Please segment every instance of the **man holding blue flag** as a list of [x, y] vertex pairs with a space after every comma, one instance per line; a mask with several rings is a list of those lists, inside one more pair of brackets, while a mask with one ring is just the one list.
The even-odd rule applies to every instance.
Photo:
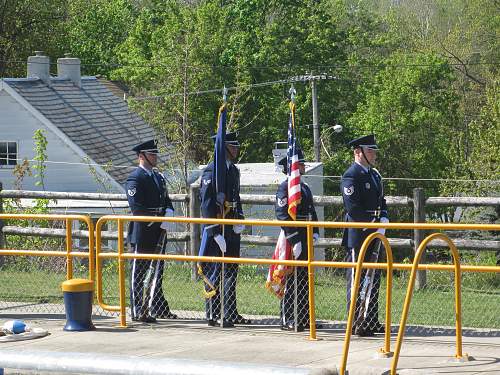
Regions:
[[[239, 143], [236, 138], [236, 133], [225, 133], [226, 111], [224, 104], [219, 113], [219, 123], [217, 135], [212, 137], [215, 141], [215, 150], [214, 161], [207, 165], [202, 175], [200, 192], [202, 217], [209, 218], [244, 219], [240, 198], [240, 174], [238, 169], [234, 164], [237, 160], [239, 153]], [[236, 303], [236, 284], [238, 269], [238, 264], [202, 263], [201, 274], [205, 283], [206, 311], [206, 316], [209, 326], [219, 325], [223, 327], [232, 327], [236, 324], [251, 324], [250, 320], [243, 317], [238, 313]], [[202, 241], [199, 256], [240, 257], [240, 235], [244, 228], [243, 225], [208, 225], [203, 226]], [[223, 291], [223, 319], [221, 319], [221, 305], [220, 286]], [[220, 285], [221, 273], [224, 282]]]

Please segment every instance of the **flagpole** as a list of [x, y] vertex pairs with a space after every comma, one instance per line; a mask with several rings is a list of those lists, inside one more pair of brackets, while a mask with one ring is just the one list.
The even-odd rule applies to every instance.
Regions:
[[[225, 317], [224, 310], [224, 292], [225, 270], [225, 263], [222, 261], [221, 268], [220, 285], [219, 289], [220, 313], [220, 327], [223, 328], [224, 326], [224, 321]], [[227, 93], [228, 91], [224, 84], [224, 86], [222, 91], [223, 95], [223, 107], [225, 107], [227, 102]], [[221, 218], [225, 220], [225, 209], [224, 205], [225, 203], [225, 199], [221, 207]], [[226, 226], [222, 225], [222, 235], [225, 241], [225, 227]], [[225, 256], [225, 252], [221, 251], [223, 259]], [[224, 166], [226, 162], [224, 159]], [[226, 245], [226, 252], [227, 250], [227, 243]], [[217, 125], [220, 126], [220, 124]]]
[[[294, 331], [298, 333], [298, 284], [297, 275], [298, 277], [297, 267], [294, 267], [294, 308], [293, 312], [294, 316]], [[290, 95], [291, 104], [290, 107], [292, 119], [292, 125], [294, 128], [294, 115], [293, 110], [294, 112], [295, 99], [296, 91], [294, 87], [293, 83], [292, 83], [289, 91]]]

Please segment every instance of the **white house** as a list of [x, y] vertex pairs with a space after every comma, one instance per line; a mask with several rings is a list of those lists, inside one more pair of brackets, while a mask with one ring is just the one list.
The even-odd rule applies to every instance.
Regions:
[[[27, 66], [27, 78], [6, 78], [0, 80], [0, 180], [5, 190], [14, 188], [16, 178], [13, 173], [14, 167], [25, 159], [31, 161], [35, 156], [33, 135], [37, 129], [43, 129], [47, 142], [47, 157], [44, 185], [46, 191], [91, 192], [123, 192], [122, 185], [131, 169], [136, 165], [136, 154], [131, 150], [134, 145], [154, 137], [154, 131], [140, 117], [129, 110], [126, 102], [121, 98], [113, 94], [110, 89], [95, 77], [81, 76], [79, 58], [61, 58], [57, 60], [57, 77], [51, 77], [49, 71], [50, 63], [49, 58], [38, 52], [36, 56], [29, 56]], [[21, 187], [26, 190], [39, 190], [34, 177], [26, 176]]]

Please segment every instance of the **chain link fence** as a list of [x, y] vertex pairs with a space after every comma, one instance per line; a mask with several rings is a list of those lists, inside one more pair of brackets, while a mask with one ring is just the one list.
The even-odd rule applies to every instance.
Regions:
[[[61, 285], [66, 278], [66, 259], [61, 257], [5, 256], [0, 253], [0, 316], [12, 316], [16, 314], [57, 315], [64, 314]], [[307, 299], [307, 282], [301, 282], [302, 275], [297, 277], [297, 297], [293, 296], [284, 302], [269, 292], [265, 286], [268, 267], [260, 265], [240, 265], [235, 283], [236, 309], [226, 310], [229, 318], [239, 314], [252, 320], [252, 324], [278, 326], [297, 320], [302, 327], [308, 324], [307, 306], [303, 307], [303, 301]], [[162, 284], [163, 294], [168, 302], [168, 310], [182, 319], [207, 320], [204, 282], [196, 274], [196, 265], [191, 262], [165, 261]], [[464, 272], [462, 276], [462, 300], [463, 324], [464, 328], [500, 329], [500, 273]], [[422, 326], [454, 327], [454, 272], [444, 271], [427, 271], [426, 284], [414, 292], [408, 324]], [[324, 326], [341, 327], [347, 319], [346, 294], [346, 269], [332, 268], [317, 268], [315, 278], [316, 317]], [[5, 238], [5, 248], [18, 249], [56, 250], [64, 251], [66, 247], [64, 238], [18, 235], [7, 234]], [[118, 305], [118, 267], [116, 259], [103, 259], [103, 301], [110, 305]], [[409, 271], [394, 270], [392, 313], [392, 323], [398, 325], [408, 282]], [[461, 265], [495, 266], [497, 262], [495, 251], [461, 249]], [[242, 243], [242, 257], [272, 258], [273, 246]], [[451, 264], [451, 258], [446, 249], [431, 246], [427, 252], [427, 263]], [[74, 258], [73, 278], [88, 278], [88, 259]], [[385, 272], [382, 272], [379, 302], [379, 322], [385, 322]], [[335, 247], [317, 249], [321, 259], [336, 260], [331, 254], [342, 258], [345, 250]], [[188, 254], [186, 242], [172, 242], [167, 243], [167, 254]], [[44, 222], [26, 221], [24, 226], [64, 229], [63, 221]], [[394, 249], [395, 261], [410, 263], [412, 259], [412, 250]], [[269, 228], [247, 226], [244, 234], [273, 236]], [[86, 251], [88, 245], [85, 240], [73, 240], [73, 250]], [[274, 218], [273, 206], [265, 206], [258, 218]], [[103, 245], [110, 251], [116, 251], [116, 239], [107, 239]], [[129, 302], [131, 262], [127, 263], [127, 302]], [[113, 312], [104, 311], [98, 306], [94, 306], [95, 313], [102, 316], [116, 316]], [[165, 306], [151, 304], [159, 315], [167, 310]], [[288, 289], [296, 287], [292, 276], [288, 280]], [[178, 224], [176, 230], [181, 231], [187, 230], [184, 225]], [[80, 224], [76, 223], [74, 229], [82, 229]], [[250, 207], [246, 207], [246, 212], [255, 212]], [[279, 228], [273, 228], [276, 238]], [[112, 225], [107, 230], [114, 231]]]
[[[0, 269], [0, 315], [17, 313], [42, 314], [64, 314], [60, 285], [66, 278], [65, 258], [52, 257], [0, 257], [2, 265]], [[294, 287], [293, 276], [288, 278], [287, 287], [292, 288], [292, 296], [281, 301], [265, 288], [267, 267], [258, 265], [240, 265], [236, 283], [236, 298], [237, 312], [257, 324], [269, 324], [274, 325], [287, 324], [295, 319], [293, 291]], [[462, 277], [462, 307], [464, 328], [500, 329], [500, 273], [463, 272]], [[426, 287], [415, 291], [407, 324], [423, 326], [453, 327], [455, 322], [454, 303], [454, 272], [444, 271], [428, 271]], [[191, 262], [165, 262], [162, 286], [163, 294], [168, 302], [169, 310], [183, 319], [206, 319], [204, 284], [199, 278], [193, 278], [193, 266]], [[316, 270], [315, 285], [316, 317], [325, 324], [342, 325], [347, 319], [345, 269], [324, 268]], [[103, 261], [103, 300], [109, 305], [119, 305], [117, 261], [108, 259]], [[391, 321], [396, 325], [400, 319], [410, 271], [395, 270]], [[489, 252], [461, 251], [462, 265], [495, 265], [495, 255]], [[301, 270], [298, 279], [298, 321], [305, 327], [308, 322], [307, 309], [300, 301], [307, 301], [307, 283], [299, 280], [304, 276]], [[379, 301], [379, 322], [385, 322], [385, 272], [382, 273]], [[74, 278], [88, 278], [87, 263], [86, 259], [74, 259]], [[95, 313], [104, 316], [116, 315], [95, 306]], [[159, 314], [167, 311], [166, 306], [152, 305], [153, 309]], [[127, 291], [130, 290], [130, 266], [127, 270]], [[236, 311], [230, 309], [225, 311], [228, 317], [234, 317]], [[285, 321], [280, 319], [280, 311], [284, 312]], [[214, 304], [214, 311], [220, 310], [219, 305]], [[59, 249], [63, 249], [65, 244], [59, 244]], [[215, 319], [221, 315], [216, 313]]]

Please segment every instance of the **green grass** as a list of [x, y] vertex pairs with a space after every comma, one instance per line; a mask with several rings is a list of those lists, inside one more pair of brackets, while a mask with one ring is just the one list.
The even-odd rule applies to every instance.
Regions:
[[[500, 304], [499, 275], [464, 273], [462, 299], [463, 327], [500, 328]], [[428, 272], [428, 288], [414, 292], [411, 305], [408, 324], [440, 326], [454, 326], [454, 291], [452, 274], [448, 272]], [[0, 270], [0, 301], [7, 301], [45, 303], [62, 303], [62, 293], [59, 285], [65, 280], [65, 273], [49, 272], [33, 269], [29, 273], [5, 267]], [[238, 305], [241, 313], [256, 315], [279, 315], [279, 300], [265, 289], [265, 278], [267, 270], [261, 267], [249, 266], [241, 266], [238, 280]], [[203, 311], [202, 282], [191, 280], [191, 270], [189, 265], [171, 263], [165, 268], [163, 289], [173, 310]], [[319, 272], [316, 277], [315, 290], [316, 312], [317, 319], [345, 321], [347, 314], [345, 310], [345, 282], [342, 272]], [[103, 277], [103, 287], [105, 304], [118, 305], [118, 282], [116, 268], [110, 261], [105, 269]], [[394, 277], [392, 319], [393, 323], [399, 322], [406, 291], [408, 273], [401, 273], [400, 277]], [[383, 277], [379, 306], [382, 320], [385, 310], [385, 281]], [[74, 277], [85, 277], [84, 269], [74, 273]]]

